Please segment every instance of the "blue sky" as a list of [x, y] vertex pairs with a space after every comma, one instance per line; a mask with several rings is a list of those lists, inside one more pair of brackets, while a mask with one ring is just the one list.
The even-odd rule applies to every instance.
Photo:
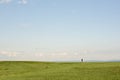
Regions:
[[120, 1], [118, 0], [0, 0], [0, 59], [3, 60], [33, 60], [50, 61], [54, 61], [58, 60], [63, 61], [76, 61], [81, 59], [79, 58], [84, 58], [86, 61], [91, 60], [120, 60], [120, 21]]

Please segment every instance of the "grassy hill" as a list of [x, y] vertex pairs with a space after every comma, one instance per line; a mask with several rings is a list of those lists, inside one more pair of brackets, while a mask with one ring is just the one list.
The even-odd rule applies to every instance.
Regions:
[[120, 63], [118, 62], [111, 62], [97, 63], [93, 62], [95, 63], [61, 63], [39, 62], [0, 62], [0, 80], [120, 80]]

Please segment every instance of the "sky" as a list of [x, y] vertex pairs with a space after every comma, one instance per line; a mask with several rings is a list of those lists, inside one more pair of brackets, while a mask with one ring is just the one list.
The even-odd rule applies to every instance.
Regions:
[[86, 61], [93, 61], [91, 60], [100, 61], [98, 60], [103, 61], [120, 60], [120, 0], [0, 0], [0, 60], [21, 60], [42, 61], [78, 61], [82, 58]]

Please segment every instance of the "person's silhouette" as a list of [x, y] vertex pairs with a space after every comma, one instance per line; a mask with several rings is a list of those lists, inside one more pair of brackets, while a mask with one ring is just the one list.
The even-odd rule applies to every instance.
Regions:
[[83, 59], [81, 59], [81, 62], [83, 62]]

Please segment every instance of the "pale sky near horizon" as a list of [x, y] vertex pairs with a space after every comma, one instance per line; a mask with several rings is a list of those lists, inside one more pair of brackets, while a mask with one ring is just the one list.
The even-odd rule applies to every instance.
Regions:
[[120, 0], [0, 0], [0, 60], [30, 60], [51, 61], [77, 61], [81, 59], [79, 58], [83, 58], [87, 61], [88, 60], [120, 60]]

